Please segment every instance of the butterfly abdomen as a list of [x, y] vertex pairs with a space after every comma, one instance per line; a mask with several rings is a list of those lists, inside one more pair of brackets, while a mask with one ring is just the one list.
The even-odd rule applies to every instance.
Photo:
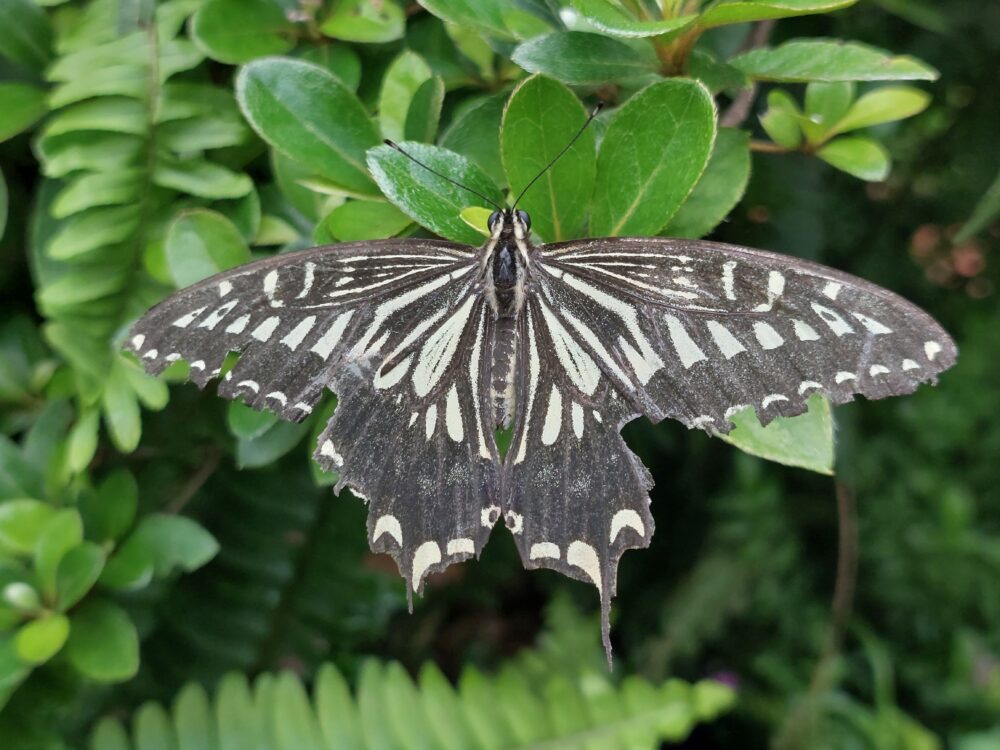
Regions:
[[516, 318], [503, 316], [497, 319], [491, 366], [491, 383], [495, 422], [498, 427], [505, 428], [510, 426], [513, 416], [515, 368]]

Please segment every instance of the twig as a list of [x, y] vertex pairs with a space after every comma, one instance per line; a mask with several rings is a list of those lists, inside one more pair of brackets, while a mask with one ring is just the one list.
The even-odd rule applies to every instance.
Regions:
[[[741, 91], [720, 118], [720, 125], [724, 127], [735, 127], [743, 123], [751, 112], [759, 88], [754, 83], [749, 88]], [[765, 46], [768, 42], [776, 22], [775, 18], [755, 23], [741, 49], [741, 53]]]
[[750, 143], [750, 150], [755, 152], [764, 153], [773, 153], [778, 154], [789, 153], [790, 149], [784, 147], [767, 141], [753, 140]]
[[169, 514], [179, 514], [209, 479], [218, 467], [221, 458], [219, 450], [210, 450], [207, 459], [189, 478], [164, 511]]

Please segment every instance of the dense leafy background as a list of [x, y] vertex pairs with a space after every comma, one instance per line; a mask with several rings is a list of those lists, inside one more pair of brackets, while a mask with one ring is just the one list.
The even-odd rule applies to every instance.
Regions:
[[[426, 0], [420, 4], [381, 0], [1, 0], [0, 22], [0, 747], [55, 748], [586, 747], [656, 747], [662, 740], [700, 747], [984, 749], [1000, 746], [1000, 451], [996, 285], [1000, 203], [997, 139], [1000, 7], [969, 0], [941, 4], [920, 0], [661, 0]], [[591, 589], [549, 573], [524, 573], [507, 533], [498, 531], [480, 561], [449, 570], [409, 614], [394, 566], [366, 551], [362, 504], [330, 497], [331, 478], [307, 459], [332, 402], [303, 425], [289, 425], [182, 385], [182, 365], [156, 381], [117, 350], [129, 322], [172, 289], [269, 253], [310, 244], [421, 233], [480, 243], [485, 204], [378, 145], [385, 136], [496, 201], [521, 186], [561, 148], [599, 98], [609, 103], [592, 128], [524, 200], [539, 238], [550, 241], [597, 234], [709, 236], [828, 262], [892, 288], [932, 311], [960, 341], [960, 363], [941, 383], [906, 399], [838, 408], [835, 429], [826, 404], [763, 431], [748, 412], [727, 443], [671, 425], [630, 424], [625, 436], [653, 473], [657, 534], [650, 549], [625, 556], [614, 613], [615, 672], [604, 670]]]

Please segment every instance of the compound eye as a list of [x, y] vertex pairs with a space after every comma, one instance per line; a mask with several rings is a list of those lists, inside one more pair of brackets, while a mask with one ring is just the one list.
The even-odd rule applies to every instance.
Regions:
[[488, 218], [487, 223], [488, 229], [492, 232], [496, 223], [501, 217], [501, 211], [493, 211]]
[[530, 217], [525, 211], [519, 210], [517, 212], [518, 219], [524, 224], [526, 229], [530, 230], [531, 226], [531, 222]]

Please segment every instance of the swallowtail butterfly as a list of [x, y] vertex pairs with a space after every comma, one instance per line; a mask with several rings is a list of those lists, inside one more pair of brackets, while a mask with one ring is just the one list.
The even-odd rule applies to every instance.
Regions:
[[[478, 555], [499, 519], [511, 530], [526, 568], [549, 568], [597, 586], [601, 596], [604, 644], [610, 658], [608, 614], [620, 557], [627, 549], [648, 547], [654, 529], [649, 507], [650, 474], [619, 436], [622, 426], [637, 417], [677, 419], [691, 428], [728, 433], [732, 414], [752, 405], [762, 423], [805, 412], [808, 398], [818, 392], [836, 404], [910, 393], [955, 363], [957, 348], [942, 328], [922, 310], [881, 287], [815, 263], [745, 247], [654, 237], [592, 239], [532, 245], [529, 218], [522, 210], [499, 208], [489, 218], [490, 237], [480, 249], [435, 239], [390, 239], [318, 247], [250, 263], [182, 289], [146, 313], [132, 328], [126, 345], [152, 374], [183, 358], [199, 388], [218, 375], [231, 351], [240, 357], [219, 385], [218, 393], [297, 422], [308, 417], [327, 388], [339, 396], [337, 409], [319, 438], [314, 458], [369, 505], [368, 533], [371, 549], [394, 556], [410, 594], [421, 591], [428, 575]], [[501, 456], [495, 438], [499, 428], [513, 428], [510, 448]]]

